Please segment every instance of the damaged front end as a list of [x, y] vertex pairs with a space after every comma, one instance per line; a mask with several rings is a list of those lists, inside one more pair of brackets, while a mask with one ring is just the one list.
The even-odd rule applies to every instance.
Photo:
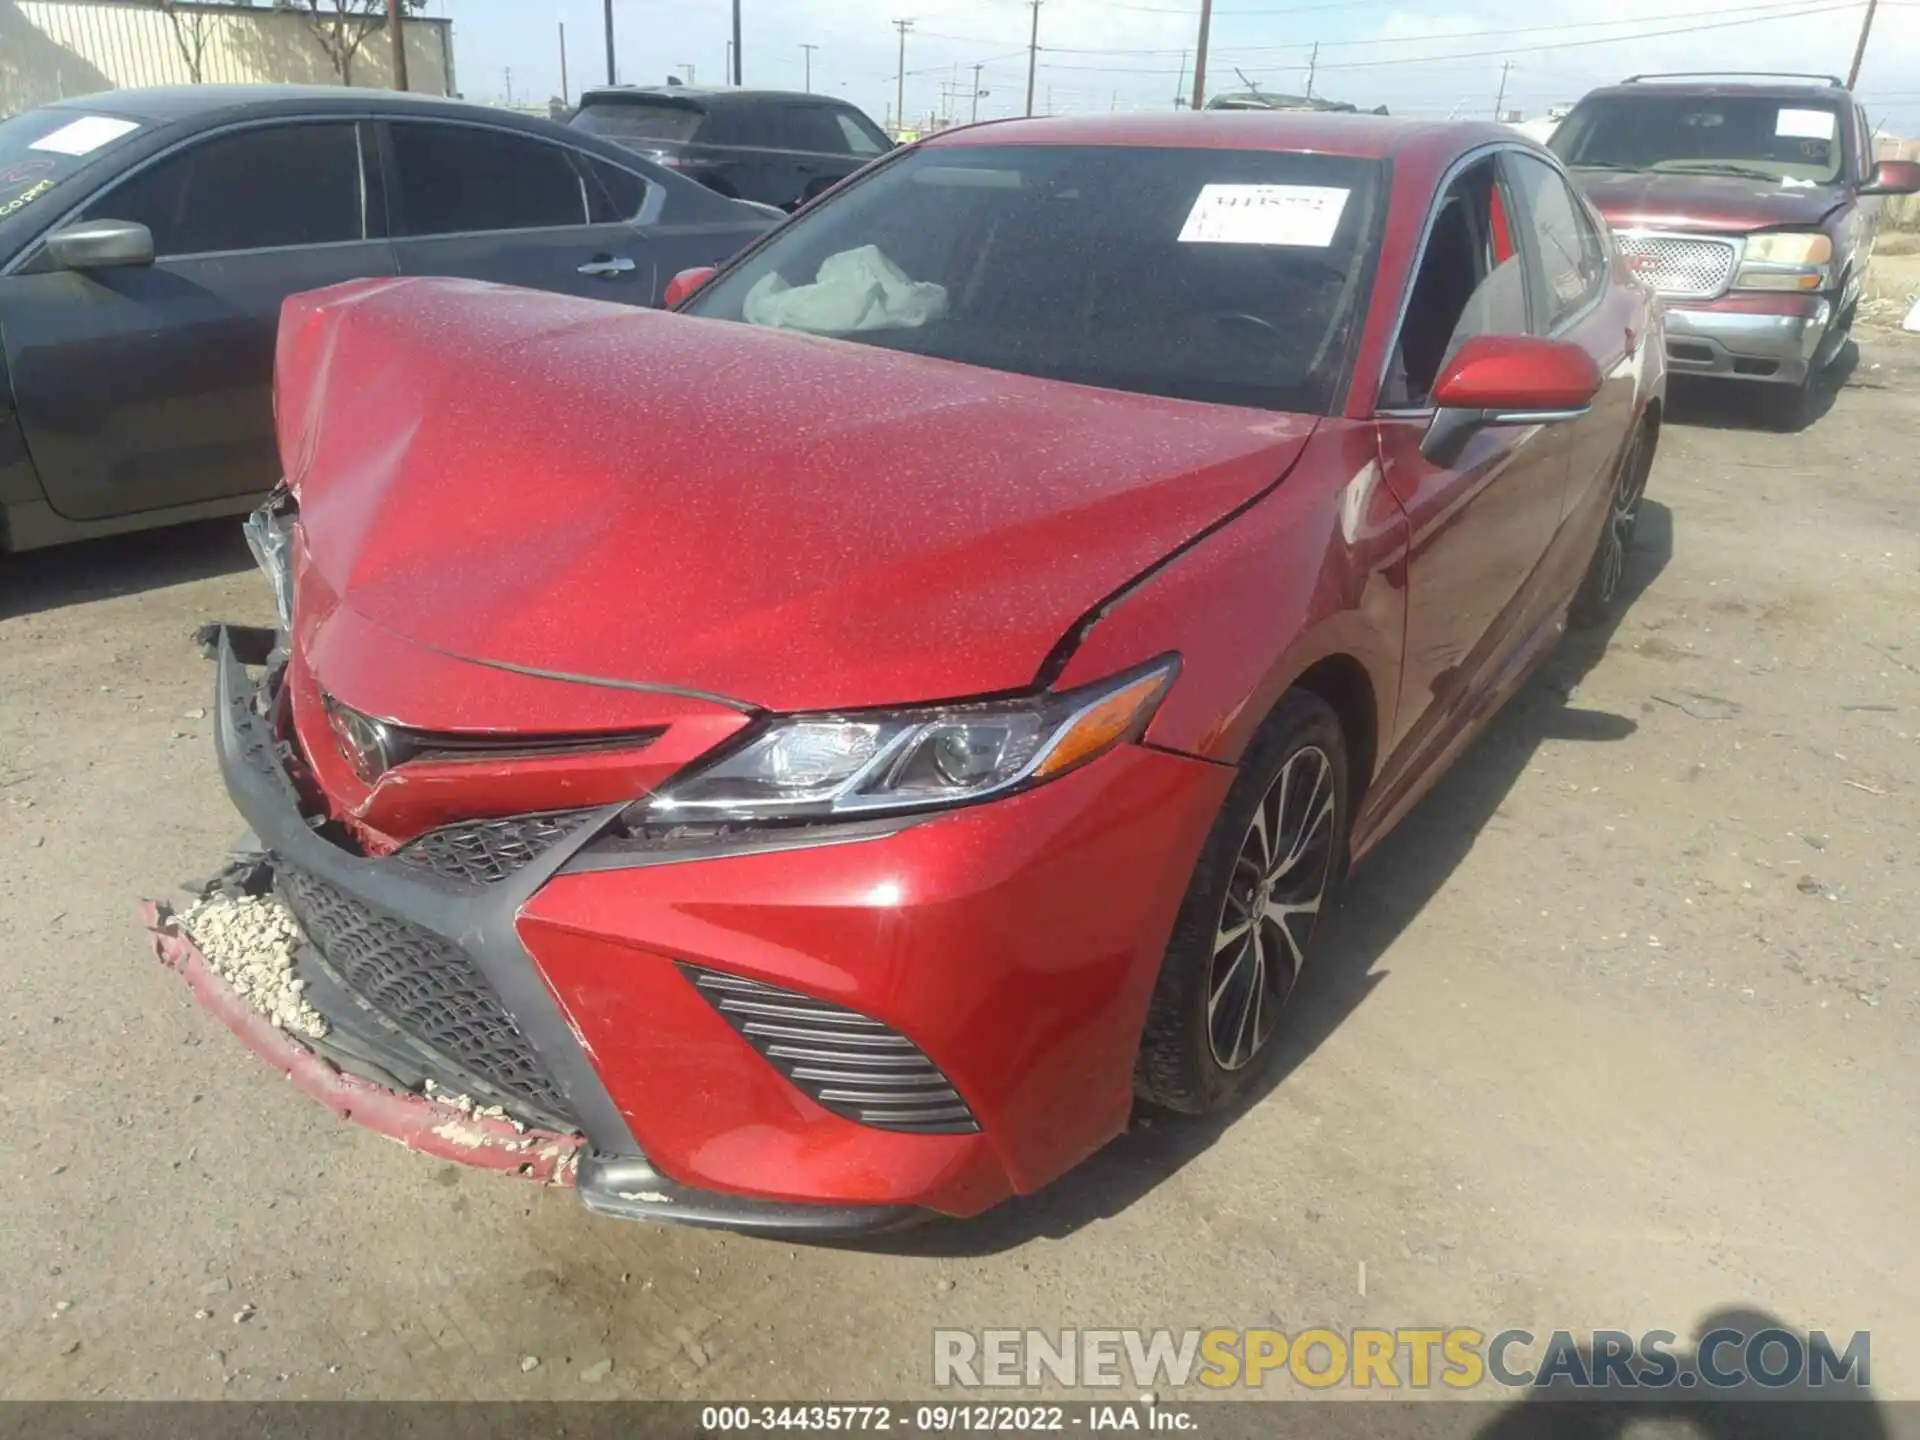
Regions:
[[[869, 1230], [904, 1219], [901, 1208], [794, 1205], [683, 1188], [651, 1167], [515, 927], [530, 897], [618, 818], [622, 804], [442, 823], [378, 849], [332, 814], [313, 781], [290, 713], [283, 635], [220, 625], [203, 637], [217, 664], [215, 744], [227, 789], [253, 831], [243, 849], [184, 915], [150, 905], [145, 914], [156, 952], [247, 1045], [336, 1113], [428, 1154], [577, 1187], [595, 1210], [664, 1221], [823, 1235]], [[236, 925], [249, 943], [223, 955], [216, 929]]]

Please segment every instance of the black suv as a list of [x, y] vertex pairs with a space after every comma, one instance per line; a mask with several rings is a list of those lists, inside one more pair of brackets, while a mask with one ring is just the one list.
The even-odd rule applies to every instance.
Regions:
[[652, 88], [623, 86], [587, 90], [569, 124], [621, 145], [731, 197], [793, 210], [892, 147], [884, 132], [853, 105], [824, 96], [764, 90], [705, 90], [679, 86]]

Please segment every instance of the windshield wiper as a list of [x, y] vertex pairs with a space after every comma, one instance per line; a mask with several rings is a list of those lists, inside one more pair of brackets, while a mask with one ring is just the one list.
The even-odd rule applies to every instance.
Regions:
[[1776, 184], [1782, 179], [1780, 175], [1753, 167], [1733, 163], [1700, 161], [1664, 162], [1654, 168], [1661, 173], [1706, 173], [1754, 179]]
[[1577, 170], [1596, 170], [1639, 173], [1643, 167], [1620, 162], [1601, 160], [1570, 162], [1569, 168]]

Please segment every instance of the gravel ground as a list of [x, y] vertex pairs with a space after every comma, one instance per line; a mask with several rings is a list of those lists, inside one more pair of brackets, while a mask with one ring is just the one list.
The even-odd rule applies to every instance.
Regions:
[[266, 595], [230, 522], [0, 561], [0, 936], [6, 937], [0, 1083], [16, 1135], [0, 1222], [0, 1397], [901, 1397], [928, 1390], [933, 1326], [1456, 1325], [1697, 1330], [1710, 1314], [1762, 1310], [1794, 1328], [1870, 1329], [1879, 1395], [1920, 1399], [1920, 1058], [1915, 1049], [1916, 736], [1920, 736], [1920, 339], [1871, 339], [1824, 416], [1801, 436], [1766, 434], [1743, 409], [1696, 395], [1666, 432], [1645, 517], [1632, 606], [1613, 634], [1572, 640], [1366, 868], [1300, 997], [1275, 1087], [1244, 1113], [1216, 1126], [1144, 1124], [1063, 1184], [979, 1221], [836, 1250], [590, 1219], [568, 1195], [432, 1162], [329, 1118], [242, 1050], [145, 951], [132, 907], [218, 865], [236, 828], [209, 752], [208, 671], [187, 638], [203, 619], [266, 620]]

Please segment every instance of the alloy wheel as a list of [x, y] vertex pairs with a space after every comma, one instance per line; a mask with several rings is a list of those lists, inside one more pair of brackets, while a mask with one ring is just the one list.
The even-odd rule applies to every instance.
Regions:
[[1597, 598], [1602, 606], [1612, 601], [1617, 592], [1624, 573], [1626, 553], [1637, 523], [1638, 508], [1645, 489], [1644, 441], [1637, 438], [1622, 467], [1610, 500], [1608, 518], [1602, 540], [1601, 571]]
[[1263, 1050], [1295, 983], [1330, 880], [1336, 844], [1336, 788], [1331, 759], [1319, 746], [1306, 746], [1291, 754], [1257, 807], [1235, 863], [1217, 922], [1207, 990], [1207, 1033], [1213, 1060], [1225, 1071], [1243, 1070]]

